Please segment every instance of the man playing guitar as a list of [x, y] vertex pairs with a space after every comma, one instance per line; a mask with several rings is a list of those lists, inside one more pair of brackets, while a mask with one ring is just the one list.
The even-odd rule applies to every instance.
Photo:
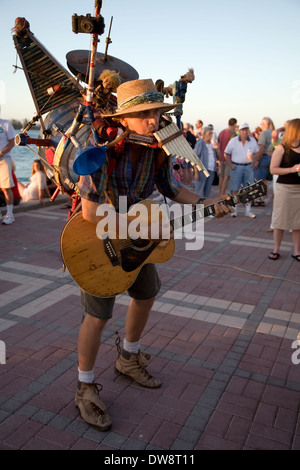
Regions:
[[[96, 226], [103, 216], [96, 215], [99, 205], [109, 202], [116, 210], [117, 230], [123, 214], [118, 213], [120, 196], [127, 196], [128, 207], [151, 196], [155, 184], [162, 194], [176, 202], [195, 206], [199, 204], [209, 205], [214, 204], [214, 216], [221, 217], [232, 212], [232, 208], [218, 202], [221, 198], [213, 200], [205, 200], [176, 180], [173, 176], [171, 160], [165, 154], [162, 162], [158, 163], [162, 150], [129, 142], [125, 142], [118, 152], [115, 147], [108, 150], [106, 160], [100, 169], [91, 175], [80, 177], [79, 189], [82, 200], [82, 216], [85, 221]], [[99, 396], [97, 387], [94, 381], [94, 367], [103, 331], [108, 320], [112, 315], [115, 297], [97, 297], [81, 289], [81, 302], [85, 317], [80, 329], [78, 340], [78, 387], [75, 400], [83, 419], [100, 430], [105, 431], [111, 427], [111, 420], [106, 411], [106, 407]], [[140, 351], [140, 340], [156, 296], [160, 288], [160, 281], [154, 264], [149, 263], [143, 266], [134, 282], [127, 291], [131, 298], [126, 318], [126, 334], [121, 352], [114, 366], [118, 372], [129, 376], [145, 387], [156, 388], [161, 385], [161, 380], [150, 375], [146, 368], [150, 356]], [[170, 111], [174, 106], [163, 102], [163, 95], [157, 91], [152, 80], [132, 80], [124, 83], [118, 87], [117, 94], [118, 107], [115, 113], [102, 117], [117, 119], [123, 128], [142, 136], [151, 137], [159, 128], [161, 116], [164, 112]], [[114, 167], [109, 174], [108, 169], [112, 158], [114, 158]], [[126, 224], [131, 222], [128, 216]]]

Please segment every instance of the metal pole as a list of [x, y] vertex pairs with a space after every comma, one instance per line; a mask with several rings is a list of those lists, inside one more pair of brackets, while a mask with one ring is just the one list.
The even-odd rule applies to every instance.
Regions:
[[[89, 80], [88, 84], [86, 101], [88, 104], [93, 102], [93, 97], [94, 86], [95, 70], [96, 58], [97, 50], [98, 38], [98, 34], [94, 33], [92, 36], [92, 40], [91, 55], [89, 73]], [[102, 5], [102, 0], [95, 0], [95, 17], [99, 17]]]
[[106, 47], [104, 55], [102, 58], [103, 63], [104, 62], [107, 61], [107, 55], [109, 43], [110, 45], [112, 42], [110, 36], [112, 25], [113, 17], [111, 17], [110, 27], [109, 30], [108, 37], [106, 39]]

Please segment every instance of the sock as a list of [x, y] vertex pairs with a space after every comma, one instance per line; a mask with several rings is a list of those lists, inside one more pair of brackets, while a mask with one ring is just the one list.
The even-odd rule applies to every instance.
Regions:
[[137, 354], [140, 348], [140, 341], [134, 342], [128, 342], [125, 338], [123, 341], [123, 348], [128, 352]]
[[11, 205], [6, 205], [7, 214], [8, 216], [12, 216], [13, 214], [13, 204]]
[[248, 213], [251, 211], [251, 203], [249, 203], [245, 205], [245, 212]]
[[78, 380], [79, 382], [88, 383], [93, 383], [94, 379], [94, 370], [88, 371], [81, 371], [78, 366]]

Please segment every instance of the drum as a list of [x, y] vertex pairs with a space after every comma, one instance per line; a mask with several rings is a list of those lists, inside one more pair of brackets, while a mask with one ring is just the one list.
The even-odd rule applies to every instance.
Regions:
[[[71, 196], [77, 193], [77, 186], [79, 177], [73, 170], [73, 166], [76, 156], [77, 149], [67, 138], [63, 136], [57, 146], [54, 156], [53, 164], [54, 178], [55, 181], [64, 193], [65, 192]], [[76, 134], [77, 141], [83, 146], [88, 142], [91, 130], [90, 125], [81, 124]], [[66, 134], [68, 135], [70, 129], [68, 129]]]
[[[77, 189], [79, 176], [73, 172], [73, 164], [76, 157], [76, 148], [70, 140], [67, 145], [67, 137], [79, 107], [81, 100], [77, 99], [50, 112], [45, 119], [45, 132], [46, 136], [51, 138], [53, 146], [46, 149], [45, 147], [39, 147], [39, 154], [46, 170], [47, 176], [57, 184], [61, 191], [71, 197], [77, 194]], [[91, 129], [90, 124], [86, 124], [83, 119], [75, 136], [81, 145], [85, 145], [89, 137]], [[43, 138], [43, 130], [41, 129], [39, 137]]]

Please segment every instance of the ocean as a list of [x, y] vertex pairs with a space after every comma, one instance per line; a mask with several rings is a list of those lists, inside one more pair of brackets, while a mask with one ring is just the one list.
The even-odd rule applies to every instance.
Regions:
[[[16, 169], [16, 175], [18, 180], [24, 184], [29, 183], [29, 177], [31, 176], [31, 172], [32, 164], [34, 160], [39, 158], [37, 154], [39, 149], [34, 145], [29, 145], [30, 148], [21, 146], [17, 146], [15, 145], [12, 151], [12, 156], [15, 163]], [[37, 129], [31, 129], [27, 134], [32, 138], [38, 138], [39, 130]], [[18, 129], [15, 129], [16, 134], [20, 134], [22, 130]]]

